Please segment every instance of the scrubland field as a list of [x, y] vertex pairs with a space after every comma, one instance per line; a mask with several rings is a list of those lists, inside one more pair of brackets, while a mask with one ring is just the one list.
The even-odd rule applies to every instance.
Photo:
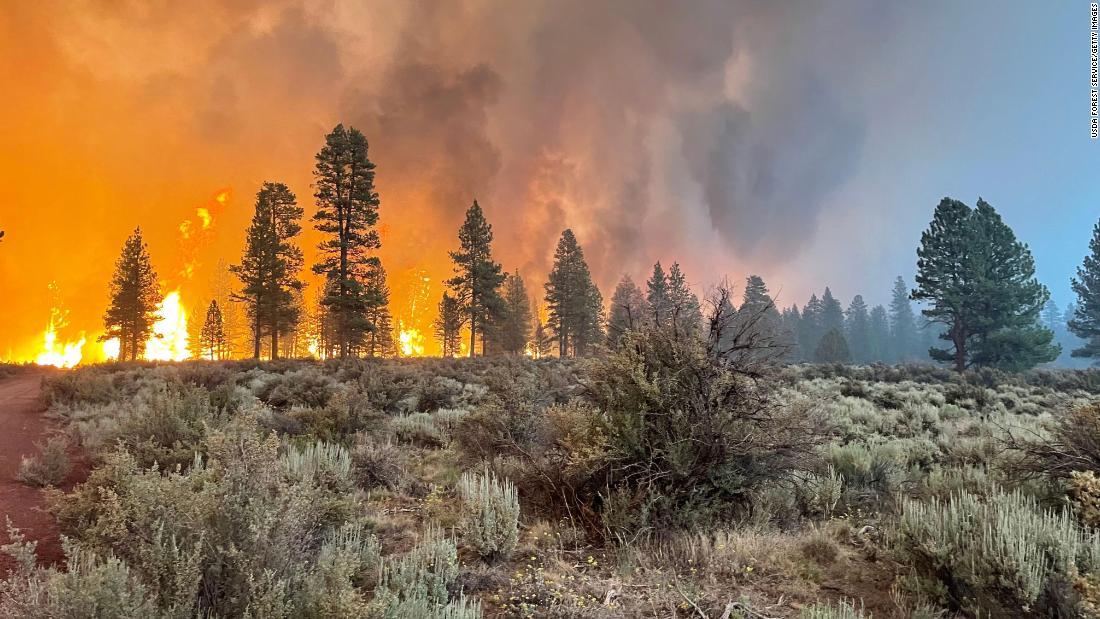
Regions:
[[960, 375], [930, 367], [716, 364], [699, 345], [650, 336], [594, 359], [533, 361], [526, 358], [110, 364], [50, 375], [42, 388], [59, 435], [22, 466], [25, 482], [49, 486], [65, 474], [74, 451], [92, 465], [87, 479], [69, 492], [47, 488], [48, 503], [65, 537], [65, 564], [36, 566], [33, 545], [16, 532], [6, 550], [23, 566], [0, 585], [0, 615], [15, 617], [724, 617], [809, 617], [1096, 616], [1100, 608], [1100, 430], [1100, 371], [979, 372]]

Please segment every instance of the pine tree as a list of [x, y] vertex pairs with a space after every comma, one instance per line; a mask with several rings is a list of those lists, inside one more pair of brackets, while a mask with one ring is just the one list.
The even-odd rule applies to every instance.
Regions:
[[647, 310], [646, 300], [640, 289], [628, 275], [624, 275], [616, 287], [612, 297], [608, 320], [608, 346], [614, 349], [621, 338], [626, 332], [638, 329], [647, 321]]
[[251, 224], [247, 232], [245, 251], [240, 264], [229, 268], [242, 282], [242, 290], [234, 297], [245, 303], [252, 322], [254, 358], [260, 358], [262, 338], [266, 335], [270, 338], [270, 354], [272, 359], [278, 358], [278, 337], [291, 330], [298, 319], [299, 310], [294, 301], [294, 293], [304, 286], [297, 276], [303, 262], [301, 249], [292, 243], [301, 230], [299, 222], [303, 211], [297, 204], [295, 195], [282, 183], [265, 182], [257, 194], [255, 208]]
[[829, 287], [826, 287], [821, 300], [821, 307], [820, 324], [823, 334], [835, 329], [843, 333], [844, 327], [844, 312], [841, 303], [833, 296]]
[[802, 346], [801, 337], [800, 339], [802, 317], [797, 305], [793, 305], [783, 311], [781, 315], [781, 326], [785, 338], [791, 345], [791, 350], [788, 357], [793, 360], [808, 360], [810, 355]]
[[467, 211], [464, 223], [459, 230], [460, 249], [450, 253], [456, 275], [447, 282], [464, 311], [466, 323], [470, 331], [470, 357], [475, 356], [477, 338], [501, 311], [502, 303], [499, 290], [505, 278], [500, 264], [493, 261], [491, 247], [493, 237], [491, 226], [485, 219], [481, 208], [475, 200]]
[[698, 335], [702, 327], [703, 320], [701, 307], [698, 297], [691, 292], [678, 263], [674, 263], [670, 270], [667, 282], [667, 286], [670, 309], [670, 317], [679, 332], [693, 338]]
[[535, 327], [532, 338], [534, 356], [539, 359], [548, 358], [551, 354], [553, 348], [554, 340], [553, 335], [542, 320], [541, 316], [536, 315]]
[[464, 322], [461, 304], [445, 291], [438, 307], [438, 315], [433, 324], [434, 334], [442, 349], [443, 357], [454, 357], [460, 353], [460, 338], [462, 326]]
[[746, 278], [746, 283], [740, 308], [736, 311], [734, 321], [734, 332], [743, 340], [751, 334], [755, 337], [763, 335], [770, 342], [788, 349], [785, 354], [790, 355], [790, 349], [794, 346], [793, 338], [786, 337], [782, 330], [780, 314], [763, 279], [757, 275], [751, 275]]
[[1082, 265], [1078, 267], [1076, 277], [1071, 279], [1071, 285], [1077, 296], [1077, 301], [1072, 318], [1066, 325], [1070, 331], [1085, 342], [1083, 346], [1072, 351], [1073, 357], [1095, 358], [1100, 357], [1100, 221], [1094, 227], [1089, 246], [1090, 252], [1084, 259]]
[[872, 361], [871, 348], [870, 318], [867, 306], [861, 295], [856, 295], [851, 302], [847, 311], [845, 328], [846, 338], [849, 343], [852, 359], [855, 363], [864, 364]]
[[918, 350], [917, 340], [916, 323], [909, 295], [909, 290], [903, 278], [899, 274], [894, 283], [889, 311], [891, 341], [890, 352], [886, 359], [895, 362], [903, 362], [911, 360], [919, 356], [923, 357], [924, 353]]
[[498, 327], [498, 338], [501, 350], [506, 353], [515, 354], [520, 354], [524, 353], [531, 338], [532, 315], [529, 297], [523, 280], [518, 271], [506, 277], [503, 288], [503, 311]]
[[[395, 352], [393, 321], [389, 306], [390, 291], [387, 282], [386, 272], [380, 260], [374, 259], [367, 267], [363, 285], [363, 296], [365, 310], [363, 318], [367, 326], [363, 343], [363, 351], [368, 357], [385, 356], [392, 356]], [[351, 350], [358, 353], [358, 348], [352, 345]]]
[[207, 310], [200, 336], [200, 346], [202, 356], [210, 360], [219, 360], [225, 358], [225, 334], [222, 313], [216, 300], [212, 300]]
[[819, 363], [849, 363], [851, 359], [849, 348], [847, 342], [840, 329], [833, 328], [827, 331], [816, 348], [814, 356], [814, 360]]
[[119, 342], [119, 360], [136, 360], [144, 354], [146, 342], [152, 333], [154, 324], [159, 318], [156, 313], [158, 303], [162, 300], [156, 274], [152, 267], [146, 244], [142, 240], [141, 228], [136, 228], [124, 244], [121, 255], [116, 264], [115, 273], [110, 286], [111, 301], [104, 317], [106, 331], [98, 340], [103, 341], [117, 338]]
[[340, 357], [345, 358], [361, 347], [371, 326], [367, 315], [373, 301], [366, 289], [365, 283], [369, 269], [379, 261], [370, 253], [380, 248], [380, 239], [376, 229], [380, 202], [374, 186], [375, 166], [368, 158], [368, 142], [361, 132], [353, 128], [345, 128], [341, 123], [326, 137], [325, 144], [316, 156], [314, 175], [317, 210], [313, 217], [316, 229], [326, 236], [319, 246], [321, 260], [313, 266], [313, 271], [326, 277], [326, 291], [321, 300], [333, 322]]
[[1048, 299], [1041, 312], [1041, 320], [1043, 325], [1052, 331], [1056, 331], [1061, 324], [1061, 318], [1062, 314], [1060, 309], [1053, 299]]
[[659, 261], [654, 266], [652, 275], [646, 283], [647, 290], [646, 298], [650, 321], [659, 327], [664, 326], [672, 310], [672, 301], [670, 297], [668, 279]]
[[928, 229], [923, 233], [918, 253], [917, 289], [911, 295], [913, 299], [929, 301], [933, 306], [921, 312], [930, 320], [947, 328], [939, 337], [951, 343], [951, 349], [932, 348], [929, 353], [936, 361], [950, 361], [959, 373], [972, 366], [986, 366], [1009, 370], [1022, 370], [1056, 358], [1061, 350], [1051, 343], [1054, 333], [1038, 324], [1040, 311], [1049, 297], [1047, 289], [1034, 278], [1034, 261], [1026, 245], [1021, 243], [992, 207], [981, 198], [974, 209], [956, 200], [944, 198], [937, 207]]
[[554, 263], [545, 286], [545, 296], [549, 317], [548, 325], [557, 339], [559, 357], [580, 356], [588, 353], [594, 345], [598, 344], [602, 336], [602, 296], [593, 281], [582, 251], [572, 231], [567, 228], [560, 238], [555, 251]]
[[886, 309], [881, 305], [877, 305], [870, 311], [869, 344], [869, 362], [883, 362], [888, 360], [891, 337], [888, 318]]
[[822, 326], [822, 301], [813, 293], [809, 300], [803, 308], [801, 320], [799, 325], [798, 338], [799, 347], [803, 351], [807, 360], [811, 360], [824, 333]]

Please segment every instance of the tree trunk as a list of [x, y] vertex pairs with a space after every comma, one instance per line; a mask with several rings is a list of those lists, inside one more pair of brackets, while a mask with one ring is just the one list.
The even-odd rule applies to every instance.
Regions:
[[274, 326], [272, 326], [271, 341], [271, 353], [270, 358], [272, 361], [277, 360], [278, 356], [278, 329]]
[[952, 337], [955, 348], [955, 357], [954, 362], [956, 372], [961, 373], [965, 371], [966, 367], [966, 349], [965, 338], [962, 332], [962, 327], [960, 319], [956, 318], [952, 328]]
[[471, 290], [470, 317], [471, 326], [470, 331], [470, 346], [469, 357], [472, 358], [475, 356], [476, 346], [476, 297]]
[[254, 320], [254, 338], [253, 336], [254, 344], [254, 359], [259, 360], [261, 357], [261, 336], [259, 304], [257, 302], [256, 312], [256, 316]]

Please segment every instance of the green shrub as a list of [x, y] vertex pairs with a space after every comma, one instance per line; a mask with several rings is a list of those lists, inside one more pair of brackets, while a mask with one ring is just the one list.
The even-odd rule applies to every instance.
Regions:
[[34, 486], [58, 485], [66, 478], [71, 469], [71, 463], [67, 454], [68, 442], [65, 438], [58, 436], [49, 438], [45, 445], [35, 443], [40, 453], [34, 457], [22, 457], [17, 477], [23, 483]]
[[483, 558], [493, 560], [509, 556], [514, 549], [518, 540], [518, 520], [520, 509], [516, 488], [510, 481], [497, 479], [492, 473], [478, 474], [468, 472], [463, 474], [456, 486], [463, 505], [462, 525], [466, 541], [472, 545]]
[[[585, 385], [598, 416], [581, 422], [599, 426], [606, 439], [606, 454], [599, 468], [560, 495], [578, 503], [572, 513], [599, 515], [612, 494], [646, 512], [646, 525], [659, 529], [691, 527], [731, 515], [736, 509], [745, 509], [752, 490], [813, 467], [814, 450], [824, 437], [824, 427], [813, 411], [779, 401], [767, 377], [772, 367], [759, 359], [763, 352], [749, 343], [740, 356], [728, 356], [694, 338], [686, 338], [672, 330], [655, 329], [627, 334], [617, 351], [590, 364]], [[602, 529], [603, 520], [585, 523], [592, 529]], [[567, 462], [583, 454], [567, 453], [563, 459]]]
[[954, 608], [973, 614], [1004, 616], [1027, 612], [1059, 616], [1077, 604], [1072, 584], [1072, 575], [1093, 573], [1100, 569], [1100, 537], [1081, 529], [1067, 512], [1057, 513], [1042, 509], [1035, 500], [1018, 493], [996, 493], [986, 499], [964, 492], [945, 501], [933, 499], [930, 503], [905, 500], [899, 526], [898, 547], [917, 573], [942, 589], [946, 601]]

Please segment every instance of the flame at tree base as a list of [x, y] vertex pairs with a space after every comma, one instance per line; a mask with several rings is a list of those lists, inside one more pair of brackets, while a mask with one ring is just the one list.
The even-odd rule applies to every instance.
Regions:
[[406, 357], [417, 357], [424, 356], [425, 346], [424, 337], [418, 329], [411, 328], [409, 329], [402, 329], [399, 331], [398, 346], [401, 356]]
[[167, 294], [157, 308], [157, 313], [160, 317], [153, 326], [153, 335], [147, 340], [144, 358], [148, 360], [175, 361], [182, 361], [190, 358], [187, 315], [181, 304], [179, 289]]
[[71, 368], [79, 364], [82, 358], [82, 350], [86, 341], [82, 333], [79, 341], [58, 344], [57, 339], [56, 327], [53, 318], [43, 337], [44, 341], [43, 352], [36, 357], [35, 363], [39, 365], [46, 365], [61, 368]]

